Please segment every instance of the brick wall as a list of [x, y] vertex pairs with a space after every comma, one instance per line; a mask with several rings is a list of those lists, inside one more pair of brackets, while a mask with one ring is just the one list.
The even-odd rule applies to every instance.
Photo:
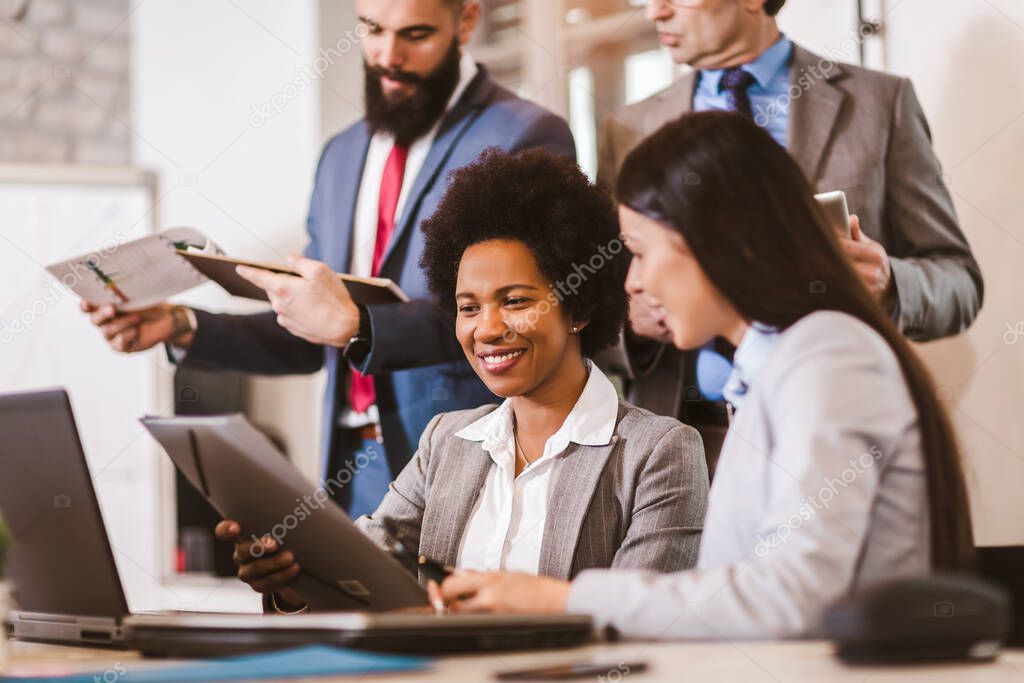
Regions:
[[133, 0], [30, 0], [22, 19], [16, 16], [26, 0], [0, 0], [0, 161], [107, 163], [129, 163], [133, 136], [130, 131], [130, 16]]

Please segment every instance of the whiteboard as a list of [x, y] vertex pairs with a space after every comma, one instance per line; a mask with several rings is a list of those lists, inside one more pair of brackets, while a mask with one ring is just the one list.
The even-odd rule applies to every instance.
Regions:
[[155, 602], [164, 573], [161, 546], [161, 456], [157, 447], [136, 420], [144, 414], [171, 414], [172, 370], [157, 350], [133, 355], [115, 354], [80, 310], [78, 299], [43, 270], [45, 265], [76, 254], [106, 249], [155, 231], [155, 181], [151, 175], [132, 168], [103, 168], [0, 164], [0, 271], [4, 280], [0, 292], [0, 391], [8, 392], [65, 386], [69, 393], [131, 609], [143, 609]]

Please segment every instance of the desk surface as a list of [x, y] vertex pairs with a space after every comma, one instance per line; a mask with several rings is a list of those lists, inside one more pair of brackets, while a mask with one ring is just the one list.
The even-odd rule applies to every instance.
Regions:
[[[643, 661], [649, 665], [646, 673], [621, 674], [611, 668], [606, 676], [598, 677], [598, 683], [643, 683], [649, 681], [693, 682], [720, 681], [751, 683], [757, 682], [838, 681], [881, 683], [889, 681], [919, 681], [923, 683], [972, 683], [977, 682], [1024, 683], [1024, 650], [1007, 650], [995, 662], [983, 664], [953, 664], [907, 667], [847, 667], [832, 657], [830, 645], [823, 642], [699, 643], [656, 643], [635, 641], [615, 644], [598, 644], [570, 650], [520, 654], [503, 653], [439, 659], [431, 672], [388, 676], [303, 679], [313, 681], [372, 681], [376, 683], [420, 681], [441, 681], [452, 683], [493, 681], [496, 672], [553, 664], [591, 660], [616, 666], [621, 662]], [[103, 671], [140, 658], [137, 653], [76, 648], [13, 642], [9, 644], [10, 675], [27, 674], [26, 666], [39, 673], [42, 665], [55, 674], [63, 667], [74, 671]]]

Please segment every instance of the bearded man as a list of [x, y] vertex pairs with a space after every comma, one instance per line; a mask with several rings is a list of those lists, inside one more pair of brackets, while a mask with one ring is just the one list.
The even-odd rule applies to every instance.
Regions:
[[[473, 0], [357, 0], [365, 71], [365, 117], [327, 142], [318, 166], [308, 220], [309, 247], [291, 264], [302, 277], [249, 272], [252, 280], [269, 291], [275, 310], [253, 315], [217, 314], [165, 303], [146, 310], [129, 313], [83, 303], [83, 307], [116, 351], [137, 352], [164, 343], [175, 362], [270, 375], [313, 373], [326, 366], [328, 378], [323, 411], [321, 474], [335, 498], [354, 517], [374, 510], [392, 478], [410, 459], [421, 434], [434, 414], [479, 406], [494, 400], [467, 363], [448, 318], [432, 306], [419, 263], [424, 241], [418, 225], [435, 211], [450, 172], [473, 161], [488, 146], [514, 151], [537, 146], [574, 159], [573, 138], [564, 120], [500, 87], [464, 50], [480, 19], [480, 5]], [[408, 303], [358, 306], [330, 273], [334, 271], [393, 279], [411, 297]], [[310, 322], [331, 319], [329, 334]]]

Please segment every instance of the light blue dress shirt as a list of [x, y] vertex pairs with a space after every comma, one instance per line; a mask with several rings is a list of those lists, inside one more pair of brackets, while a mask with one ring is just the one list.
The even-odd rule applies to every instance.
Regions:
[[778, 332], [775, 328], [755, 322], [750, 325], [737, 348], [733, 361], [731, 373], [722, 391], [724, 398], [737, 410], [741, 407], [748, 390], [753, 384], [758, 373], [774, 347], [778, 337]]
[[[755, 60], [740, 67], [753, 75], [755, 81], [747, 90], [755, 123], [761, 126], [784, 148], [788, 144], [788, 127], [790, 72], [793, 44], [787, 37], [783, 36]], [[696, 366], [697, 383], [704, 398], [713, 401], [725, 399], [724, 386], [732, 370], [729, 361], [714, 350], [713, 345], [709, 344], [698, 351]], [[692, 104], [693, 111], [721, 110], [728, 111], [732, 110], [727, 92], [721, 90], [721, 82], [725, 69], [700, 70]]]
[[[788, 118], [791, 56], [793, 52], [793, 42], [783, 36], [753, 61], [740, 67], [755, 77], [755, 81], [747, 90], [755, 122], [766, 130], [781, 146], [786, 147], [788, 142]], [[724, 69], [700, 70], [692, 104], [694, 111], [719, 110], [731, 110], [728, 94], [720, 88]]]

